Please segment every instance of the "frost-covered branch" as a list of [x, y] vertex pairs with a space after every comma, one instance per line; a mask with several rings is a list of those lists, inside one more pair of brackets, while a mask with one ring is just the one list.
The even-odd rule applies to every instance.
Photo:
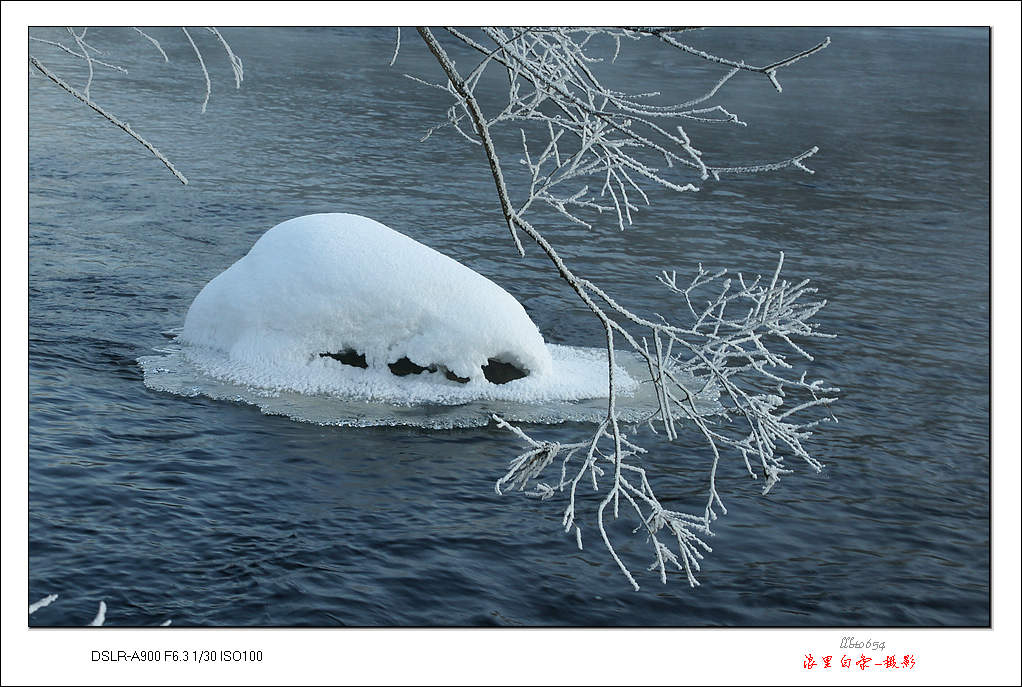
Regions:
[[668, 44], [687, 53], [701, 58], [707, 61], [732, 67], [737, 70], [743, 70], [762, 74], [766, 76], [779, 94], [783, 90], [776, 76], [777, 70], [788, 66], [829, 46], [830, 42], [829, 36], [820, 43], [810, 48], [762, 67], [758, 67], [745, 63], [744, 60], [737, 61], [716, 56], [682, 43], [672, 36], [676, 32], [670, 29], [660, 29], [652, 27], [632, 27], [633, 31], [654, 36]]
[[58, 598], [58, 594], [51, 594], [29, 605], [28, 614], [31, 615], [40, 609], [50, 605], [52, 603]]
[[[811, 173], [803, 161], [817, 152], [815, 148], [776, 163], [749, 165], [708, 163], [703, 153], [692, 145], [685, 127], [698, 123], [746, 125], [721, 105], [697, 107], [713, 98], [726, 82], [743, 70], [767, 74], [774, 82], [776, 71], [828, 46], [828, 41], [762, 68], [687, 48], [672, 37], [672, 31], [647, 29], [550, 29], [512, 28], [481, 28], [482, 37], [473, 37], [458, 28], [447, 28], [448, 34], [483, 56], [472, 71], [454, 81], [447, 69], [448, 84], [434, 84], [455, 96], [455, 103], [448, 111], [448, 124], [477, 145], [492, 127], [505, 123], [520, 127], [523, 163], [531, 177], [528, 195], [515, 211], [522, 215], [538, 200], [573, 222], [591, 227], [583, 213], [612, 211], [620, 228], [632, 223], [639, 202], [649, 204], [648, 188], [658, 186], [677, 192], [698, 191], [698, 183], [725, 173], [754, 173], [792, 166]], [[679, 104], [653, 104], [658, 92], [629, 94], [604, 85], [596, 71], [605, 58], [593, 56], [596, 37], [611, 37], [618, 51], [622, 40], [638, 40], [650, 35], [711, 62], [731, 67], [710, 90]], [[493, 116], [481, 117], [472, 112], [475, 87], [491, 64], [504, 69], [508, 83], [507, 102]], [[513, 235], [515, 226], [506, 192], [499, 194], [503, 211]], [[437, 39], [423, 36], [436, 56]], [[685, 169], [695, 172], [690, 181], [681, 177]], [[466, 118], [473, 124], [471, 133], [463, 128]]]
[[151, 42], [167, 63], [169, 63], [169, 58], [166, 54], [157, 40], [137, 27], [132, 27], [137, 33], [147, 40]]
[[[826, 302], [810, 299], [815, 292], [805, 281], [793, 284], [778, 278], [783, 254], [773, 279], [767, 284], [759, 277], [749, 282], [740, 274], [728, 278], [726, 270], [711, 274], [701, 268], [687, 284], [679, 284], [676, 273], [663, 273], [657, 278], [683, 305], [680, 311], [689, 314], [683, 326], [639, 318], [594, 288], [611, 310], [600, 317], [619, 316], [648, 330], [639, 343], [630, 338], [633, 352], [646, 360], [659, 408], [645, 420], [648, 427], [669, 441], [677, 439], [681, 424], [690, 423], [705, 439], [711, 451], [706, 504], [701, 512], [687, 512], [664, 507], [653, 491], [645, 469], [635, 461], [648, 452], [622, 433], [608, 430], [614, 420], [613, 407], [590, 441], [567, 445], [538, 441], [517, 428], [513, 430], [530, 448], [514, 460], [496, 486], [497, 490], [518, 489], [546, 499], [562, 493], [566, 502], [562, 524], [567, 532], [576, 525], [578, 485], [588, 479], [593, 491], [607, 490], [596, 517], [600, 533], [616, 561], [633, 585], [636, 581], [617, 557], [603, 523], [602, 511], [614, 500], [624, 499], [642, 525], [635, 531], [645, 531], [660, 578], [665, 581], [668, 562], [683, 572], [693, 585], [712, 522], [727, 510], [714, 482], [722, 450], [729, 449], [742, 459], [751, 478], [764, 477], [763, 493], [767, 493], [787, 469], [784, 454], [801, 459], [817, 472], [823, 467], [803, 445], [820, 422], [832, 419], [827, 410], [838, 390], [818, 380], [809, 381], [788, 358], [813, 359], [793, 338], [825, 338], [809, 320]], [[698, 411], [694, 399], [710, 392], [720, 397], [716, 417]], [[551, 483], [545, 481], [547, 468], [559, 458], [560, 475]], [[803, 420], [807, 411], [815, 408], [828, 414]], [[675, 554], [661, 538], [665, 535], [678, 546]], [[511, 428], [504, 420], [494, 417], [500, 427]]]
[[[561, 276], [595, 315], [605, 330], [609, 376], [607, 413], [590, 440], [569, 444], [540, 441], [495, 415], [497, 426], [510, 430], [528, 446], [494, 485], [498, 493], [516, 489], [546, 499], [560, 495], [565, 501], [562, 524], [582, 548], [582, 527], [595, 525], [613, 560], [636, 590], [640, 586], [613, 543], [607, 523], [629, 512], [652, 552], [652, 566], [664, 583], [669, 567], [682, 571], [693, 586], [713, 520], [727, 512], [715, 478], [725, 451], [740, 456], [751, 477], [764, 476], [764, 494], [786, 473], [785, 456], [797, 457], [818, 472], [823, 466], [803, 445], [819, 422], [833, 419], [828, 409], [838, 390], [806, 376], [792, 361], [812, 362], [804, 340], [826, 337], [810, 320], [824, 305], [806, 281], [791, 283], [780, 278], [783, 254], [770, 281], [702, 269], [687, 283], [679, 283], [675, 272], [657, 277], [682, 312], [679, 320], [637, 315], [592, 282], [575, 274], [526, 215], [538, 205], [549, 206], [568, 221], [592, 227], [592, 215], [612, 212], [619, 230], [632, 223], [639, 200], [648, 205], [650, 189], [660, 187], [677, 192], [698, 192], [696, 183], [725, 174], [750, 174], [793, 167], [812, 174], [804, 162], [817, 148], [772, 163], [749, 165], [710, 164], [705, 153], [695, 147], [685, 126], [726, 123], [745, 126], [736, 114], [708, 102], [741, 70], [765, 74], [780, 91], [775, 72], [826, 47], [830, 40], [761, 68], [688, 48], [664, 29], [482, 28], [478, 37], [450, 27], [447, 34], [482, 57], [464, 76], [436, 35], [426, 27], [418, 31], [446, 75], [446, 83], [431, 84], [453, 95], [446, 122], [485, 151], [506, 223], [519, 254], [525, 251], [519, 234], [527, 236], [547, 255]], [[616, 406], [615, 355], [634, 355], [645, 361], [659, 406], [644, 425], [671, 443], [688, 426], [706, 441], [710, 456], [706, 502], [699, 513], [666, 506], [656, 495], [644, 462], [650, 456], [620, 424]], [[623, 41], [652, 37], [729, 70], [707, 91], [676, 105], [651, 104], [656, 93], [628, 94], [602, 85], [591, 43], [606, 36], [614, 40], [615, 60]], [[491, 129], [503, 124], [519, 127], [527, 191], [513, 199]], [[506, 100], [487, 115], [475, 91], [486, 69], [499, 68], [508, 85]], [[716, 395], [717, 414], [701, 412], [695, 400]], [[582, 489], [600, 494], [584, 518]]]
[[188, 31], [186, 27], [181, 27], [182, 31], [185, 35], [194, 51], [197, 58], [205, 80], [206, 87], [205, 96], [201, 108], [202, 113], [205, 113], [211, 93], [211, 83], [208, 71], [201, 53]]
[[242, 60], [233, 51], [231, 47], [216, 27], [209, 26], [205, 28], [217, 38], [219, 42], [224, 49], [229, 59], [235, 79], [236, 89], [240, 89], [244, 76], [244, 72]]
[[[64, 53], [83, 61], [88, 69], [88, 78], [80, 90], [76, 88], [33, 55], [29, 55], [30, 64], [62, 89], [87, 105], [92, 109], [140, 143], [169, 169], [182, 184], [188, 184], [187, 179], [155, 146], [112, 113], [98, 104], [91, 96], [91, 88], [95, 79], [95, 65], [123, 73], [128, 73], [124, 67], [97, 59], [93, 55], [104, 54], [85, 40], [88, 28], [84, 27], [79, 33], [72, 27], [65, 27], [77, 47], [77, 51], [57, 41], [53, 41], [31, 35], [29, 39], [41, 44], [58, 48]], [[243, 67], [241, 59], [235, 54], [229, 44], [215, 27], [206, 27], [209, 32], [214, 35], [225, 51], [231, 64], [237, 89], [243, 80]], [[181, 28], [198, 58], [206, 83], [206, 94], [201, 108], [204, 114], [211, 92], [211, 81], [200, 50], [186, 28]], [[169, 58], [159, 42], [147, 33], [136, 27], [130, 27], [141, 37], [150, 42], [164, 59], [168, 63]]]
[[34, 57], [30, 55], [29, 59], [31, 64], [43, 74], [66, 91], [83, 102], [109, 121], [120, 128], [145, 147], [159, 160], [184, 184], [188, 183], [187, 178], [157, 149], [147, 140], [135, 132], [127, 123], [122, 121], [112, 114], [108, 112], [92, 100], [89, 96], [79, 92], [54, 74]]
[[401, 28], [397, 26], [396, 32], [396, 36], [395, 49], [392, 58], [390, 62], [390, 66], [394, 65], [398, 57], [400, 51], [401, 35]]
[[104, 601], [100, 601], [96, 615], [90, 623], [89, 626], [103, 626], [105, 622], [107, 607]]

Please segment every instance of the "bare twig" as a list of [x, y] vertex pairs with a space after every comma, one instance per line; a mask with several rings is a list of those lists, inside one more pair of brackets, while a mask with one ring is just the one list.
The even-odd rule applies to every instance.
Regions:
[[50, 605], [52, 603], [58, 598], [58, 594], [51, 594], [29, 605], [28, 614], [31, 615], [40, 609]]
[[674, 30], [640, 27], [632, 27], [634, 31], [655, 36], [666, 43], [685, 52], [701, 58], [707, 61], [733, 67], [737, 69], [764, 74], [779, 93], [782, 92], [782, 88], [776, 77], [776, 71], [781, 68], [786, 67], [829, 46], [830, 42], [829, 37], [813, 47], [763, 67], [755, 67], [744, 62], [719, 57], [689, 46], [678, 41], [671, 34]]
[[135, 31], [148, 40], [153, 44], [163, 57], [165, 61], [169, 63], [169, 59], [165, 52], [162, 48], [159, 42], [154, 38], [136, 27], [132, 27]]
[[236, 85], [236, 89], [240, 89], [241, 82], [243, 81], [244, 75], [243, 64], [241, 60], [233, 51], [231, 47], [216, 27], [207, 27], [207, 30], [215, 36], [224, 48], [230, 61], [235, 79]]
[[[128, 71], [122, 67], [96, 58], [92, 54], [100, 55], [104, 54], [85, 40], [88, 28], [82, 28], [80, 32], [71, 27], [65, 27], [66, 32], [72, 37], [78, 50], [72, 49], [59, 42], [29, 35], [31, 41], [57, 48], [70, 55], [84, 61], [88, 69], [88, 78], [81, 91], [75, 88], [34, 56], [29, 56], [30, 64], [63, 89], [86, 104], [106, 119], [120, 128], [144, 146], [171, 171], [178, 180], [187, 185], [187, 178], [152, 144], [113, 114], [96, 103], [92, 98], [90, 90], [95, 78], [94, 66], [96, 65], [124, 73]], [[240, 88], [244, 75], [242, 62], [216, 27], [206, 27], [216, 38], [224, 48], [234, 73], [236, 88]], [[201, 108], [205, 113], [211, 92], [211, 80], [203, 57], [187, 28], [181, 27], [198, 59], [205, 79], [206, 89]], [[159, 42], [153, 37], [137, 27], [131, 27], [136, 33], [150, 42], [168, 63], [169, 58]]]
[[66, 91], [83, 102], [91, 108], [144, 146], [159, 160], [184, 184], [188, 183], [187, 178], [175, 168], [173, 164], [154, 146], [134, 131], [130, 126], [102, 108], [87, 96], [79, 92], [54, 74], [30, 54], [29, 58], [30, 63], [51, 80]]
[[90, 58], [84, 53], [76, 52], [57, 42], [30, 36], [29, 39], [35, 41], [45, 44], [56, 46], [65, 52], [81, 59], [91, 60], [92, 63], [97, 64], [122, 73], [127, 73], [127, 70], [122, 67], [98, 60]]
[[396, 34], [395, 49], [391, 60], [389, 66], [393, 66], [397, 60], [400, 49], [401, 41], [401, 27], [397, 27]]
[[211, 93], [211, 81], [202, 55], [188, 31], [184, 26], [182, 29], [193, 49], [197, 57], [205, 79], [206, 89], [205, 96], [201, 108], [202, 113], [205, 113], [206, 109]]
[[104, 601], [100, 601], [96, 615], [89, 624], [89, 626], [100, 626], [104, 625], [106, 616], [107, 607]]

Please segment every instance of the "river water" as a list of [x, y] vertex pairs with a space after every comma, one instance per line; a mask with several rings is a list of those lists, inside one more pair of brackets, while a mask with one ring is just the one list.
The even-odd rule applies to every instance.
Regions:
[[[770, 273], [783, 250], [788, 278], [811, 278], [829, 303], [817, 320], [838, 339], [814, 343], [814, 372], [842, 388], [836, 416], [809, 444], [826, 468], [820, 475], [801, 464], [766, 496], [732, 455], [717, 480], [729, 514], [718, 521], [696, 589], [675, 573], [664, 586], [653, 573], [637, 572], [641, 591], [633, 592], [591, 529], [582, 552], [560, 528], [560, 503], [494, 493], [493, 485], [521, 444], [499, 428], [329, 427], [263, 414], [253, 405], [148, 390], [137, 361], [163, 347], [202, 285], [243, 255], [263, 231], [285, 219], [317, 211], [368, 215], [471, 266], [516, 295], [550, 343], [597, 348], [603, 341], [600, 326], [533, 248], [520, 260], [508, 240], [483, 156], [448, 128], [419, 141], [444, 115], [449, 96], [403, 77], [438, 78], [439, 68], [409, 30], [393, 68], [393, 30], [223, 29], [246, 69], [240, 90], [211, 34], [192, 31], [210, 70], [212, 94], [206, 114], [199, 112], [206, 85], [190, 45], [178, 31], [154, 29], [170, 63], [130, 29], [89, 30], [92, 42], [129, 73], [97, 72], [91, 95], [153, 142], [191, 181], [184, 187], [141, 147], [34, 71], [29, 80], [29, 602], [57, 592], [60, 600], [30, 616], [31, 625], [85, 625], [104, 599], [108, 625], [242, 626], [715, 625], [768, 626], [983, 626], [990, 622], [989, 265], [989, 37], [984, 29], [716, 29], [686, 36], [698, 48], [765, 64], [832, 37], [831, 47], [781, 72], [783, 95], [754, 75], [735, 77], [719, 101], [750, 125], [736, 131], [690, 129], [694, 144], [726, 163], [775, 161], [818, 144], [813, 176], [791, 170], [706, 183], [697, 194], [656, 193], [625, 233], [609, 222], [592, 231], [552, 222], [547, 234], [571, 265], [639, 313], [676, 308], [653, 278], [663, 269], [691, 275], [698, 265]], [[722, 73], [664, 47], [627, 43], [618, 62], [630, 88], [693, 95], [712, 86]], [[698, 437], [685, 433], [674, 447], [643, 436], [655, 485], [666, 503], [697, 512], [704, 502], [705, 456]], [[33, 42], [33, 54], [81, 87], [88, 74], [55, 48]], [[592, 426], [569, 422], [528, 428], [536, 437], [563, 442], [586, 440]], [[624, 538], [624, 555], [643, 555], [643, 541]]]

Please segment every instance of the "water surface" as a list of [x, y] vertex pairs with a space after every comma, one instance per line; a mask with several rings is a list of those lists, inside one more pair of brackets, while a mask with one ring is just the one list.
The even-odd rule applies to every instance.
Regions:
[[[202, 286], [243, 254], [263, 231], [285, 219], [317, 211], [368, 215], [471, 266], [518, 297], [550, 343], [600, 347], [603, 331], [535, 249], [515, 257], [479, 150], [445, 128], [420, 143], [425, 130], [442, 119], [448, 97], [404, 78], [403, 73], [439, 78], [429, 53], [408, 36], [392, 69], [392, 30], [284, 29], [223, 30], [246, 67], [240, 91], [210, 36], [199, 37], [214, 84], [207, 113], [199, 112], [205, 85], [189, 45], [169, 29], [154, 30], [170, 57], [169, 65], [130, 30], [90, 30], [130, 72], [98, 74], [92, 96], [152, 140], [191, 180], [185, 188], [142, 148], [38, 74], [31, 74], [29, 176], [29, 602], [56, 591], [61, 599], [30, 617], [32, 625], [82, 625], [105, 599], [108, 625], [368, 625], [985, 625], [989, 623], [989, 146], [987, 32], [979, 29], [720, 29], [689, 35], [703, 49], [766, 64], [832, 36], [831, 47], [781, 73], [783, 95], [751, 75], [732, 80], [720, 101], [750, 124], [740, 131], [689, 131], [720, 163], [762, 162], [820, 146], [812, 177], [795, 171], [723, 180], [681, 197], [657, 193], [629, 231], [551, 224], [547, 234], [574, 268], [644, 315], [677, 308], [653, 278], [661, 270], [727, 267], [749, 273], [770, 272], [783, 249], [789, 278], [812, 278], [830, 303], [817, 319], [840, 338], [817, 345], [814, 371], [842, 388], [838, 417], [810, 445], [827, 467], [820, 475], [801, 465], [766, 497], [733, 457], [717, 479], [730, 513], [719, 522], [696, 590], [675, 574], [666, 586], [641, 570], [634, 593], [591, 533], [582, 552], [560, 530], [558, 504], [494, 493], [493, 484], [521, 445], [495, 426], [460, 429], [323, 427], [263, 413], [249, 405], [147, 390], [137, 360], [161, 348]], [[703, 506], [707, 455], [698, 437], [685, 433], [674, 447], [643, 437], [661, 498], [688, 511]], [[631, 88], [693, 94], [721, 75], [660, 47], [628, 46], [619, 61]], [[590, 424], [532, 426], [538, 437], [569, 443], [587, 438]], [[85, 73], [34, 44], [37, 57], [83, 84]], [[642, 542], [620, 539], [625, 556], [645, 556]]]

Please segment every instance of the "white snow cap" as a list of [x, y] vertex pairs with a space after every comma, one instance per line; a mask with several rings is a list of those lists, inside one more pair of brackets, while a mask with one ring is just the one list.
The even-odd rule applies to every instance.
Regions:
[[246, 256], [208, 283], [190, 306], [180, 338], [187, 345], [215, 350], [247, 367], [342, 364], [320, 354], [348, 352], [364, 355], [367, 366], [381, 369], [404, 358], [421, 367], [442, 367], [459, 377], [485, 383], [483, 368], [491, 359], [516, 366], [531, 377], [548, 375], [552, 359], [539, 331], [516, 299], [496, 284], [466, 266], [374, 220], [352, 214], [326, 213], [293, 218], [272, 228], [259, 239]]

